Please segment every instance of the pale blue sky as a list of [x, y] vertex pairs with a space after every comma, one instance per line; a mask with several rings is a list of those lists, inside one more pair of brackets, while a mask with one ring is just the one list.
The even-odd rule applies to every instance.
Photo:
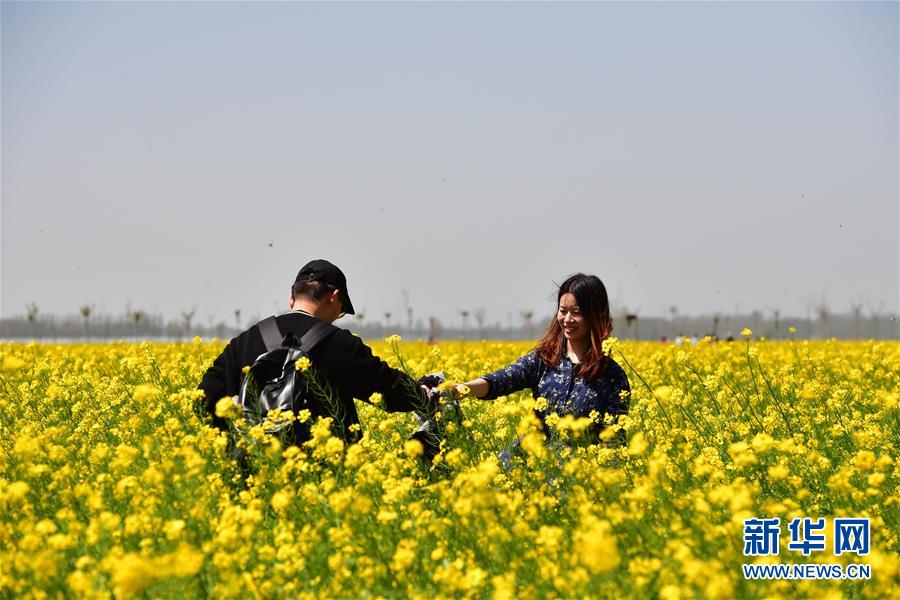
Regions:
[[885, 3], [162, 3], [2, 3], [2, 316], [22, 313], [35, 300], [45, 313], [74, 313], [84, 303], [108, 313], [122, 313], [125, 304], [174, 317], [186, 307], [231, 322], [235, 307], [248, 316], [285, 309], [288, 289], [298, 268], [309, 258], [330, 258], [345, 270], [355, 305], [373, 318], [402, 313], [404, 288], [417, 315], [458, 322], [457, 309], [485, 307], [489, 323], [528, 307], [543, 315], [552, 311], [553, 283], [578, 270], [600, 275], [616, 304], [654, 315], [675, 304], [684, 313], [780, 308], [782, 314], [803, 315], [823, 298], [839, 313], [858, 300], [896, 312], [900, 303], [900, 212], [898, 200], [898, 3]]

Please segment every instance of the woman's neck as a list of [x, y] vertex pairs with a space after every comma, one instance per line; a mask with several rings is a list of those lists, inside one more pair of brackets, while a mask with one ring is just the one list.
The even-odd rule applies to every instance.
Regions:
[[588, 340], [572, 341], [574, 340], [566, 340], [568, 352], [570, 359], [573, 354], [577, 358], [577, 362], [581, 362], [582, 357], [586, 354], [589, 348]]

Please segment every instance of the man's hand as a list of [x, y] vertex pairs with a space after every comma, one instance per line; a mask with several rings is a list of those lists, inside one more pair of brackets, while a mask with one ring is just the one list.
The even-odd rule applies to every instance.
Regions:
[[445, 379], [444, 375], [441, 371], [436, 373], [428, 374], [420, 378], [417, 383], [427, 390], [438, 386], [443, 383], [444, 383]]
[[446, 381], [443, 372], [438, 372], [425, 375], [417, 381], [423, 391], [426, 401], [427, 410], [429, 416], [435, 413], [439, 404], [441, 393], [438, 387]]
[[444, 383], [445, 379], [443, 373], [439, 372], [426, 375], [420, 378], [417, 383], [422, 391], [424, 400], [424, 411], [419, 415], [423, 418], [428, 419], [434, 415], [438, 407], [441, 393], [438, 387]]

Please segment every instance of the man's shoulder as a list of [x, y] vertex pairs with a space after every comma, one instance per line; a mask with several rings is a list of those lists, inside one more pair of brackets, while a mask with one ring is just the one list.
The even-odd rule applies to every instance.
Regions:
[[[277, 316], [276, 321], [282, 334], [293, 333], [299, 337], [311, 330], [316, 324], [322, 322], [317, 318], [302, 312], [289, 312]], [[330, 345], [348, 349], [352, 349], [365, 344], [360, 338], [348, 330], [333, 325], [334, 331], [323, 341], [323, 345]]]
[[311, 325], [315, 323], [317, 319], [305, 313], [293, 311], [275, 315], [276, 322], [279, 326], [279, 328], [292, 330], [298, 327], [306, 324]]
[[371, 350], [359, 336], [346, 329], [336, 328], [336, 331], [332, 335], [333, 342], [349, 350], [364, 348]]
[[293, 334], [299, 338], [312, 329], [316, 324], [321, 322], [319, 319], [308, 314], [301, 312], [294, 311], [276, 315], [276, 322], [282, 335]]

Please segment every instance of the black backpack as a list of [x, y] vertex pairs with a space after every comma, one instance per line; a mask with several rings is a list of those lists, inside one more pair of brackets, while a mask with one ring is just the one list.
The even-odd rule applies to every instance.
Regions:
[[296, 362], [309, 354], [316, 345], [338, 329], [332, 325], [321, 320], [298, 340], [293, 334], [283, 336], [273, 315], [261, 321], [258, 326], [267, 351], [259, 356], [250, 367], [241, 384], [238, 400], [247, 426], [237, 428], [239, 433], [246, 436], [251, 426], [262, 425], [265, 433], [279, 436], [284, 443], [298, 445], [310, 438], [311, 418], [304, 423], [293, 420], [269, 420], [268, 414], [278, 408], [284, 414], [292, 413], [296, 416], [301, 410], [308, 409], [313, 417], [320, 415], [322, 411], [318, 402], [310, 396], [306, 375], [296, 369]]

